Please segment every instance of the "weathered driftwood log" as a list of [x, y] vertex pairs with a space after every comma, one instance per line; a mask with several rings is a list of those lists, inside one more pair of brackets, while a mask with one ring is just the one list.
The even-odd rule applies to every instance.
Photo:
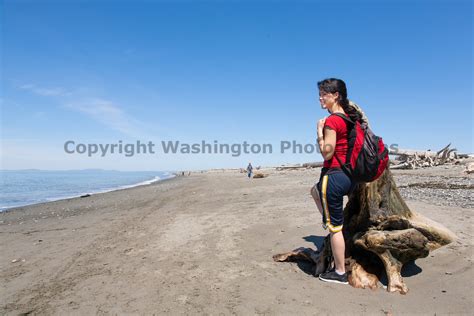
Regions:
[[[387, 291], [392, 292], [407, 293], [408, 289], [401, 276], [401, 268], [405, 263], [429, 256], [429, 252], [452, 242], [456, 238], [453, 233], [441, 225], [425, 217], [410, 210], [400, 195], [390, 171], [387, 169], [379, 179], [371, 183], [358, 185], [350, 196], [344, 211], [344, 225], [343, 232], [346, 243], [346, 267], [349, 274], [349, 282], [352, 286], [362, 288], [377, 288], [379, 280], [386, 275], [387, 281]], [[327, 270], [332, 258], [329, 236], [327, 236], [321, 249], [316, 251], [309, 248], [298, 248], [291, 252], [275, 255], [273, 260], [278, 261], [306, 260], [314, 263], [314, 275], [316, 276]]]
[[389, 152], [390, 155], [409, 156], [415, 156], [415, 155], [419, 157], [436, 157], [438, 156], [437, 152], [432, 151], [428, 150], [425, 151], [421, 150], [401, 149], [390, 149]]
[[283, 165], [275, 168], [277, 171], [288, 170], [307, 169], [312, 168], [319, 168], [323, 167], [323, 162], [311, 162], [307, 163], [291, 165]]
[[311, 162], [309, 163], [304, 163], [302, 166], [306, 168], [318, 168], [323, 167], [324, 162]]
[[395, 164], [390, 165], [390, 169], [408, 169], [410, 168], [410, 164], [409, 163], [405, 161], [406, 162], [403, 162]]
[[278, 171], [287, 170], [294, 170], [306, 168], [300, 165], [294, 165], [292, 166], [282, 166], [274, 168]]
[[284, 166], [276, 167], [276, 171], [287, 170], [308, 169], [309, 168], [318, 168], [323, 167], [323, 162], [311, 162], [309, 163], [305, 163], [301, 165], [300, 164], [296, 165], [288, 166]]

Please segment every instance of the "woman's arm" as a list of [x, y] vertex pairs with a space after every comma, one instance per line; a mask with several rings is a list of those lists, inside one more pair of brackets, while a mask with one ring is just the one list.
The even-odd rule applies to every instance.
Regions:
[[325, 119], [321, 119], [318, 123], [318, 143], [322, 156], [324, 160], [329, 160], [333, 157], [335, 149], [336, 141], [336, 133], [333, 129], [329, 128], [324, 128]]

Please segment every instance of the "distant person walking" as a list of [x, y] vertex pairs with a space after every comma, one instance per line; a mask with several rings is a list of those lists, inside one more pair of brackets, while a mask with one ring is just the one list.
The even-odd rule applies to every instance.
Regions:
[[249, 163], [246, 170], [247, 170], [247, 174], [249, 179], [252, 177], [253, 171], [253, 167], [250, 162]]
[[341, 168], [341, 163], [345, 165], [348, 148], [347, 134], [348, 130], [344, 116], [353, 121], [361, 121], [362, 115], [359, 108], [348, 102], [346, 85], [343, 80], [331, 78], [318, 82], [319, 94], [319, 100], [322, 108], [328, 110], [329, 116], [318, 121], [317, 126], [317, 140], [324, 162], [319, 182], [311, 189], [311, 193], [322, 216], [324, 228], [329, 230], [331, 247], [334, 258], [335, 269], [320, 274], [319, 278], [323, 281], [337, 283], [348, 284], [348, 278], [345, 269], [345, 243], [342, 230], [344, 222], [343, 205], [343, 196], [349, 194], [354, 187], [353, 181]]

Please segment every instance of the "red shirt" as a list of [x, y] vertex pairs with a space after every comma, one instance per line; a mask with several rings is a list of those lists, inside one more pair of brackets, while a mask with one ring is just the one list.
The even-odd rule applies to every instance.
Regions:
[[347, 130], [346, 121], [342, 118], [337, 115], [331, 115], [325, 120], [324, 130], [328, 127], [336, 132], [336, 143], [335, 150], [334, 154], [332, 158], [324, 161], [323, 167], [330, 168], [340, 168], [340, 164], [335, 156], [337, 156], [343, 164], [346, 162], [346, 156], [348, 148], [347, 135]]

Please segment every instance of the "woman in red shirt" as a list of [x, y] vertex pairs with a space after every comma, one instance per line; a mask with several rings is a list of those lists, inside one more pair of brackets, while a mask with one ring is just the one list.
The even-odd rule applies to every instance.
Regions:
[[343, 209], [343, 197], [351, 192], [354, 185], [350, 178], [342, 171], [340, 163], [345, 163], [348, 146], [347, 138], [348, 130], [345, 119], [338, 115], [344, 115], [353, 121], [361, 120], [360, 114], [354, 108], [350, 106], [347, 97], [347, 91], [345, 83], [339, 79], [331, 78], [318, 82], [319, 98], [322, 108], [327, 110], [331, 115], [318, 121], [317, 128], [318, 144], [322, 155], [324, 159], [324, 163], [319, 182], [311, 189], [311, 193], [323, 218], [323, 227], [330, 231], [331, 248], [334, 257], [335, 269], [321, 274], [319, 278], [324, 281], [337, 283], [348, 284], [347, 275], [345, 268], [345, 244], [342, 230], [344, 218]]

